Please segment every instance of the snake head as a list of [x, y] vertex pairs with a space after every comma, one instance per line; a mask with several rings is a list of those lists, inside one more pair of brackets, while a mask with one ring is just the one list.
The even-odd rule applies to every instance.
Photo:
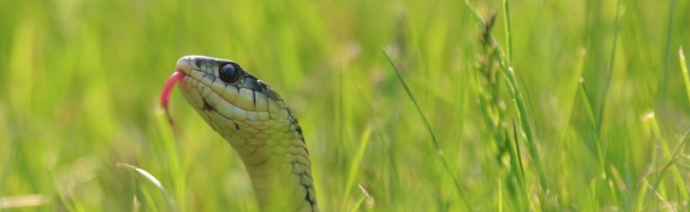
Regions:
[[182, 93], [187, 101], [215, 131], [219, 133], [238, 153], [250, 175], [259, 203], [259, 208], [268, 211], [317, 211], [316, 196], [314, 189], [311, 171], [311, 164], [301, 128], [281, 97], [269, 86], [246, 71], [237, 63], [229, 60], [200, 56], [185, 56], [178, 60], [175, 73], [170, 77], [164, 88], [160, 103], [166, 108], [171, 88], [177, 82]]
[[[244, 70], [240, 65], [233, 61], [203, 56], [186, 56], [179, 59], [176, 65], [176, 72], [185, 74], [179, 83], [184, 97], [213, 128], [224, 136], [231, 134], [253, 133], [255, 130], [246, 131], [241, 128], [260, 125], [269, 126], [275, 126], [277, 122], [285, 122], [289, 128], [293, 121], [296, 128], [296, 121], [278, 93], [265, 83]], [[228, 132], [228, 128], [234, 128], [236, 132]], [[235, 126], [222, 126], [229, 123]]]

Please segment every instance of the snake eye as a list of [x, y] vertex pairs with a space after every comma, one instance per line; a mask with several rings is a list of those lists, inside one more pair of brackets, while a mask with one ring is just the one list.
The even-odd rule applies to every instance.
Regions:
[[234, 64], [230, 63], [222, 66], [219, 70], [219, 76], [224, 82], [229, 83], [235, 83], [239, 81], [240, 77], [240, 72], [239, 67]]
[[194, 61], [196, 66], [198, 67], [196, 68], [201, 68], [201, 64], [202, 65], [200, 60], [196, 60]]

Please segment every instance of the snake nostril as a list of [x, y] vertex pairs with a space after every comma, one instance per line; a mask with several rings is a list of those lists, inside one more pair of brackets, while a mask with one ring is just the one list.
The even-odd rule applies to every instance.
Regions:
[[254, 91], [263, 92], [263, 91], [258, 83], [254, 80], [246, 80], [245, 78], [244, 85], [245, 87]]

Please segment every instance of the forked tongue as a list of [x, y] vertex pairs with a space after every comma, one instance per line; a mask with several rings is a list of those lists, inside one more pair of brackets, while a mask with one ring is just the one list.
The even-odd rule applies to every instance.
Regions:
[[175, 84], [179, 81], [184, 77], [184, 73], [183, 73], [179, 71], [175, 71], [168, 79], [165, 84], [160, 97], [160, 103], [164, 110], [168, 121], [172, 128], [175, 129], [174, 121], [173, 120], [170, 114], [169, 107], [168, 107], [171, 94]]

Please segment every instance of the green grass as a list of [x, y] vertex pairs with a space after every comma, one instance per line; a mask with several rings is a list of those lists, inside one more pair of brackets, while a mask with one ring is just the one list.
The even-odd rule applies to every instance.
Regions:
[[[177, 89], [173, 92], [170, 109], [178, 127], [174, 136], [157, 104], [158, 97], [179, 56], [197, 54], [232, 59], [278, 90], [300, 121], [311, 154], [319, 203], [324, 211], [684, 211], [689, 209], [690, 146], [686, 145], [690, 123], [690, 82], [680, 47], [687, 49], [690, 43], [690, 2], [682, 1], [605, 0], [565, 1], [458, 0], [454, 1], [304, 1], [279, 2], [266, 0], [230, 2], [226, 1], [0, 1], [0, 212], [9, 200], [39, 200], [40, 205], [11, 208], [7, 211], [169, 211], [172, 204], [180, 211], [256, 211], [253, 192], [239, 157], [185, 102]], [[155, 177], [162, 187], [142, 174], [143, 170]], [[119, 163], [131, 165], [139, 169], [118, 168]]]

